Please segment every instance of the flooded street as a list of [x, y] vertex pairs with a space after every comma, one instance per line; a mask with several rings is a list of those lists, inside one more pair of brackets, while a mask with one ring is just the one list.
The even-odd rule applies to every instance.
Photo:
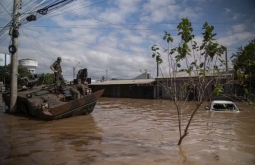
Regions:
[[[6, 114], [1, 111], [0, 116], [0, 164], [21, 165], [31, 165], [36, 164], [41, 165], [77, 165], [75, 164], [110, 165], [114, 164], [121, 165], [133, 165], [154, 164], [165, 165], [174, 164], [187, 165], [191, 164], [198, 165], [222, 164], [241, 165], [251, 165], [255, 164], [255, 112], [246, 111], [244, 104], [238, 104], [244, 111], [237, 113], [215, 112], [211, 114], [205, 111], [204, 105], [198, 111], [190, 127], [189, 136], [185, 137], [181, 146], [177, 145], [179, 136], [177, 114], [173, 103], [166, 100], [117, 99], [113, 98], [101, 98], [98, 102], [93, 112], [89, 115], [76, 117], [48, 122], [30, 119]], [[188, 103], [183, 116], [183, 122], [185, 122], [185, 118], [194, 107], [193, 103]]]

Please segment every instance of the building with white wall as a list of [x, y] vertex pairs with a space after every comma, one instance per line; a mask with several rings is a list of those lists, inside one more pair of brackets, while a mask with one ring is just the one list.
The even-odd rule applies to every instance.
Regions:
[[28, 69], [28, 70], [31, 74], [35, 74], [35, 70], [38, 66], [38, 62], [35, 60], [27, 58], [28, 59], [23, 59], [19, 60], [19, 65], [24, 67]]
[[11, 56], [8, 54], [4, 54], [0, 53], [0, 67], [3, 67], [9, 65], [11, 62]]

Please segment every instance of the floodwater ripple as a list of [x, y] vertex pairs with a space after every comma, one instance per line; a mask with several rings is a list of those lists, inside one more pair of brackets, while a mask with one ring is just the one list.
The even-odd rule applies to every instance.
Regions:
[[[28, 164], [63, 164], [67, 165], [80, 164], [91, 164], [106, 165], [119, 164], [123, 165], [128, 164], [136, 165], [145, 164], [209, 164], [245, 164], [250, 165], [255, 164], [255, 113], [251, 111], [245, 111], [238, 113], [211, 113], [206, 112], [203, 105], [198, 111], [192, 122], [189, 130], [189, 134], [184, 140], [181, 146], [177, 145], [179, 135], [177, 115], [174, 104], [166, 100], [121, 99], [115, 98], [101, 98], [97, 104], [93, 113], [86, 116], [81, 116], [60, 120], [46, 122], [44, 121], [32, 120], [25, 117], [8, 115], [2, 112], [0, 114], [0, 164], [9, 164], [13, 165]], [[194, 107], [193, 103], [189, 102], [181, 104], [186, 107], [183, 111], [184, 115], [182, 117], [183, 129], [191, 112]]]

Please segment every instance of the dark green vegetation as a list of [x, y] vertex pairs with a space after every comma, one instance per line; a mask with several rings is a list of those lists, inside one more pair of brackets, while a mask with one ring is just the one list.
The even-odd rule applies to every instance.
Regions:
[[[10, 65], [1, 68], [0, 71], [0, 81], [4, 82], [8, 88], [9, 83], [10, 85], [11, 83], [11, 65], [9, 64]], [[28, 72], [27, 68], [20, 66], [18, 66], [18, 87], [19, 87], [23, 86], [25, 82], [22, 80], [20, 79], [23, 77], [31, 77], [31, 74]]]
[[54, 74], [52, 73], [48, 73], [44, 74], [44, 73], [40, 76], [44, 76], [44, 80], [43, 84], [45, 84], [50, 85], [54, 83]]
[[250, 81], [254, 82], [255, 80], [255, 39], [253, 40], [251, 40], [248, 44], [243, 47], [241, 46], [236, 53], [233, 54], [232, 58], [234, 58], [233, 61], [235, 71], [236, 69], [237, 74], [237, 78], [241, 78], [244, 81]]
[[249, 102], [251, 105], [255, 100], [254, 94], [255, 92], [255, 38], [248, 43], [248, 44], [243, 47], [244, 46], [239, 47], [237, 52], [233, 54], [232, 59], [233, 57], [233, 63], [235, 71], [235, 79], [238, 80], [239, 84], [239, 89], [236, 94], [236, 95], [241, 96], [243, 96], [245, 100]]
[[[9, 64], [10, 65], [1, 68], [0, 71], [0, 81], [1, 81], [7, 86], [5, 87], [9, 87], [9, 84], [11, 84], [11, 65]], [[32, 75], [28, 72], [27, 68], [26, 68], [22, 66], [18, 66], [18, 89], [27, 84], [26, 83], [24, 79], [23, 81], [21, 78], [28, 77], [29, 79], [33, 79]], [[50, 85], [54, 83], [54, 74], [52, 73], [48, 73], [44, 74], [44, 73], [42, 74], [37, 76], [44, 76], [44, 80], [43, 84], [45, 84]]]

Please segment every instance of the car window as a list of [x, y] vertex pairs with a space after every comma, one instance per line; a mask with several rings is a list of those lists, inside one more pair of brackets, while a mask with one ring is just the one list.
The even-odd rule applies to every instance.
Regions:
[[213, 103], [212, 109], [217, 111], [218, 109], [218, 111], [231, 110], [236, 110], [236, 109], [235, 105], [230, 103], [226, 104], [222, 103], [221, 104], [219, 103], [215, 103], [214, 105]]

